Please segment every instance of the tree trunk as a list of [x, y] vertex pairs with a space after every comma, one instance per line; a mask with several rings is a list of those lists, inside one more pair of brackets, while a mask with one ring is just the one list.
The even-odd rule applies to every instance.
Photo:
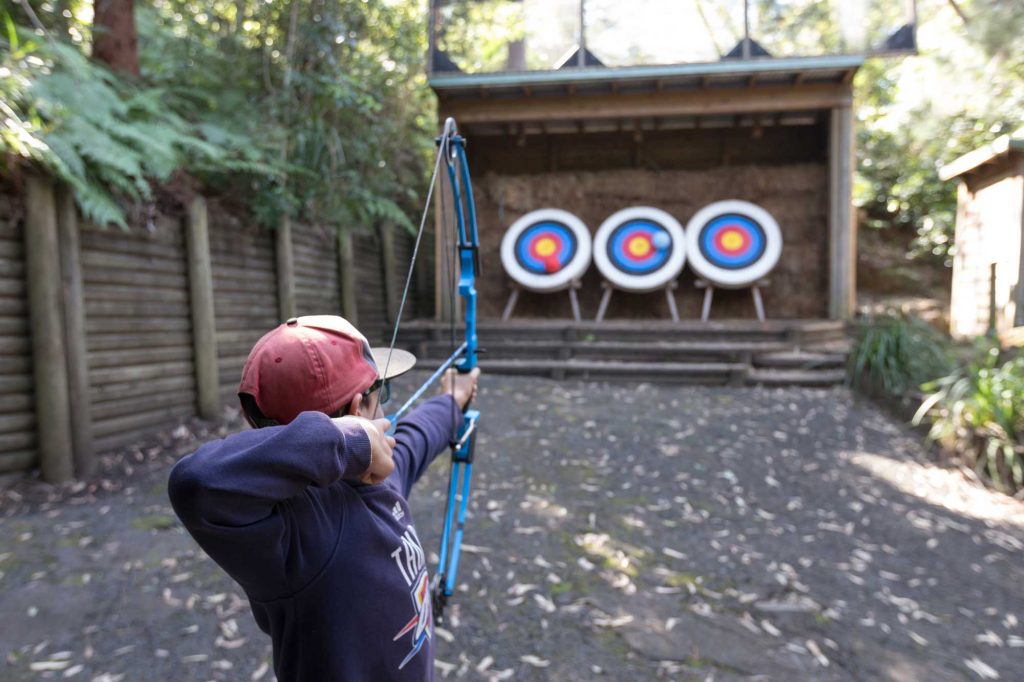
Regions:
[[93, 53], [94, 58], [108, 65], [114, 72], [139, 75], [139, 62], [136, 29], [134, 15], [134, 0], [94, 0], [94, 25], [95, 31]]

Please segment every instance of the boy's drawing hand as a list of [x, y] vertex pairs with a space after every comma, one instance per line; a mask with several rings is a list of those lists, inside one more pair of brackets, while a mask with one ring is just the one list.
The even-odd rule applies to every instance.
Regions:
[[391, 424], [389, 420], [383, 418], [372, 420], [356, 416], [350, 415], [333, 419], [337, 427], [342, 430], [353, 425], [357, 425], [364, 430], [369, 439], [371, 451], [371, 458], [369, 467], [359, 480], [364, 483], [375, 484], [382, 482], [390, 475], [394, 468], [394, 463], [392, 450], [395, 445], [395, 439], [387, 434]]
[[478, 380], [481, 370], [477, 367], [467, 373], [460, 373], [456, 370], [452, 369], [447, 370], [440, 383], [442, 394], [451, 394], [461, 409], [465, 410], [468, 405], [476, 397]]

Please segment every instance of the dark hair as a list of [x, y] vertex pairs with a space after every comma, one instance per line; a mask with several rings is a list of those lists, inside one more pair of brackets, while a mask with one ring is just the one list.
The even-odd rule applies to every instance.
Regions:
[[[241, 393], [239, 396], [243, 413], [246, 419], [253, 428], [261, 428], [281, 425], [278, 421], [265, 416], [259, 408], [254, 398], [251, 394]], [[333, 414], [328, 416], [333, 418], [340, 417], [348, 414], [351, 403], [343, 406]]]

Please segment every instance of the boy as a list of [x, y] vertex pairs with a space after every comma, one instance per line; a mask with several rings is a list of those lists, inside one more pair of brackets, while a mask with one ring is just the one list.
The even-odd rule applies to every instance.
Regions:
[[275, 672], [280, 682], [431, 680], [433, 667], [431, 599], [424, 552], [417, 537], [406, 500], [414, 483], [453, 439], [463, 410], [474, 396], [479, 372], [446, 375], [441, 394], [423, 403], [398, 424], [393, 438], [385, 435], [389, 427], [381, 406], [388, 399], [390, 379], [409, 370], [416, 360], [403, 351], [374, 350], [351, 324], [337, 316], [311, 316], [291, 319], [267, 334], [253, 347], [243, 370], [239, 394], [245, 416], [255, 429], [206, 444], [177, 463], [170, 475], [169, 495], [175, 511], [196, 541], [247, 593], [258, 626], [272, 637]]

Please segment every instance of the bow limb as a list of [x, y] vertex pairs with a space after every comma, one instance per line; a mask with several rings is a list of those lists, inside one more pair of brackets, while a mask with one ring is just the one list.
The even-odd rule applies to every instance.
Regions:
[[[457, 134], [453, 119], [447, 119], [446, 128], [455, 131], [450, 140], [451, 149], [445, 158], [453, 195], [458, 235], [459, 265], [458, 291], [464, 305], [465, 338], [461, 347], [461, 357], [455, 367], [462, 373], [472, 371], [477, 365], [477, 294], [475, 283], [479, 268], [478, 237], [475, 204], [465, 151], [465, 140]], [[481, 413], [475, 409], [465, 409], [452, 444], [452, 459], [449, 480], [449, 491], [433, 592], [435, 616], [440, 620], [445, 606], [455, 590], [465, 522], [471, 490], [472, 467], [474, 458], [476, 429]]]

